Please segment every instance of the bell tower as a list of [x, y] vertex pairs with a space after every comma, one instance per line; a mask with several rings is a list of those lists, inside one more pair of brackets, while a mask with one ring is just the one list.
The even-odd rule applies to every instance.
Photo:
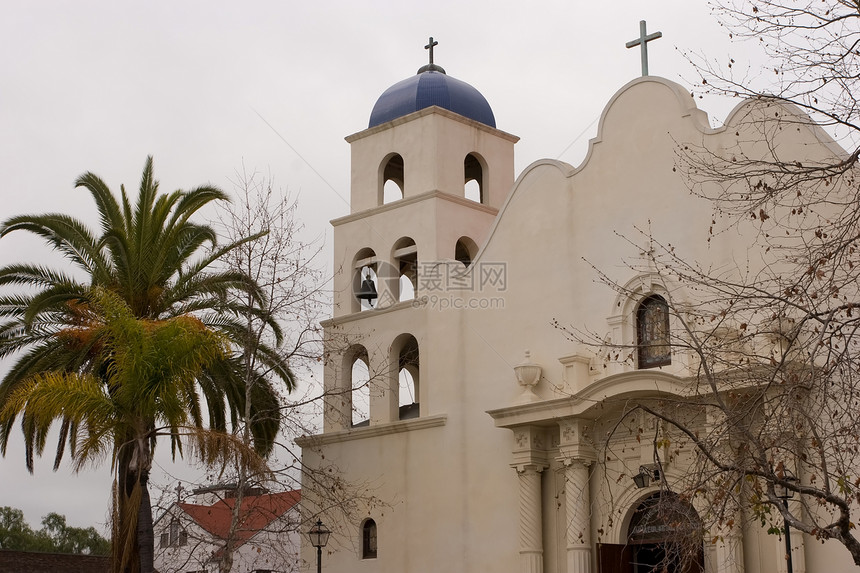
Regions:
[[[351, 429], [365, 421], [352, 418], [353, 365], [360, 360], [366, 364], [370, 380], [369, 426], [392, 423], [433, 413], [435, 392], [430, 365], [436, 357], [430, 356], [424, 342], [444, 318], [426, 303], [431, 274], [438, 290], [440, 274], [453, 267], [470, 267], [514, 181], [514, 145], [518, 138], [495, 128], [495, 117], [486, 99], [473, 86], [447, 75], [444, 69], [433, 62], [433, 48], [438, 44], [430, 38], [430, 63], [420, 68], [417, 74], [391, 86], [380, 96], [371, 113], [368, 128], [345, 138], [351, 144], [351, 213], [334, 221], [334, 317], [324, 323], [329, 339], [343, 334], [345, 349], [330, 342], [325, 383], [329, 395], [325, 418], [325, 432]], [[399, 390], [404, 370], [414, 382], [414, 403], [405, 404]]]

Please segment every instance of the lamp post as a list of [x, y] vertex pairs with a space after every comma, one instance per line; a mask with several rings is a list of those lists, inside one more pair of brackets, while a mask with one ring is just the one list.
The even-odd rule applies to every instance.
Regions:
[[321, 573], [322, 548], [326, 546], [331, 532], [322, 524], [321, 520], [318, 520], [308, 533], [309, 538], [312, 545], [317, 548], [317, 573]]
[[[791, 549], [790, 532], [790, 526], [787, 517], [784, 516], [785, 545], [786, 547], [787, 573], [793, 573], [793, 565]], [[794, 492], [781, 484], [774, 484], [774, 490], [775, 494], [782, 502], [786, 515], [788, 512], [788, 500], [794, 497]], [[783, 477], [784, 481], [792, 483], [798, 480], [789, 470], [784, 470]]]

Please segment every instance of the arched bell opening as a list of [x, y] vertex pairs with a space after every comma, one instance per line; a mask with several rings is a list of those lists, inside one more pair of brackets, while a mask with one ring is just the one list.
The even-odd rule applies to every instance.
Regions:
[[[399, 386], [399, 408], [418, 403], [415, 387], [415, 378], [417, 375], [417, 368], [410, 366], [405, 366], [400, 369], [398, 378]], [[403, 419], [403, 414], [401, 411], [401, 419]]]
[[465, 198], [479, 203], [486, 203], [485, 182], [486, 165], [482, 157], [475, 153], [469, 153], [464, 160], [464, 194]]
[[398, 183], [393, 180], [387, 180], [383, 186], [383, 204], [387, 204], [399, 200], [403, 198], [403, 189]]
[[356, 312], [368, 310], [376, 307], [379, 296], [379, 282], [377, 274], [378, 266], [375, 252], [369, 248], [364, 248], [357, 253], [353, 261], [353, 272], [352, 289], [353, 295], [351, 311]]
[[477, 244], [470, 237], [463, 236], [456, 242], [454, 259], [468, 267], [469, 267], [477, 254], [478, 250]]
[[405, 334], [398, 337], [392, 346], [392, 360], [395, 367], [393, 374], [397, 377], [398, 399], [398, 416], [401, 420], [420, 417], [420, 366], [418, 342], [415, 337], [409, 334]]
[[344, 357], [344, 370], [349, 379], [348, 385], [350, 398], [349, 403], [351, 412], [350, 419], [351, 426], [356, 427], [364, 426], [369, 424], [370, 410], [370, 376], [368, 354], [365, 348], [360, 345], [355, 345], [348, 350]]
[[404, 164], [402, 156], [396, 153], [391, 153], [383, 161], [380, 168], [379, 187], [379, 205], [385, 204], [402, 199], [405, 195]]
[[395, 242], [392, 252], [392, 257], [394, 274], [392, 283], [390, 288], [397, 301], [413, 300], [417, 294], [417, 246], [414, 240], [408, 237], [404, 237]]

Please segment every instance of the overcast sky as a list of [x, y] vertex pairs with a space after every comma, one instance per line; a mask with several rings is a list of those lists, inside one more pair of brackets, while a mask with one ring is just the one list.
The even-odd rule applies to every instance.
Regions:
[[[75, 177], [88, 170], [97, 173], [116, 191], [122, 183], [135, 192], [146, 155], [154, 154], [156, 175], [165, 191], [211, 183], [232, 191], [230, 179], [241, 166], [270, 173], [278, 185], [300, 195], [301, 217], [311, 231], [331, 237], [328, 221], [348, 213], [349, 148], [343, 137], [366, 128], [372, 106], [385, 88], [415, 73], [428, 60], [424, 46], [432, 35], [438, 42], [434, 59], [452, 76], [471, 84], [484, 94], [494, 111], [498, 128], [521, 137], [516, 147], [517, 173], [536, 159], [548, 157], [579, 163], [604, 104], [620, 87], [640, 74], [639, 50], [626, 50], [625, 43], [639, 36], [639, 20], [647, 19], [649, 32], [661, 31], [664, 37], [649, 44], [651, 74], [673, 79], [692, 89], [697, 76], [679, 52], [692, 49], [724, 61], [729, 53], [742, 65], [745, 50], [733, 47], [704, 2], [687, 0], [541, 1], [506, 0], [366, 1], [162, 1], [138, 2], [41, 0], [5, 4], [0, 24], [0, 217], [61, 210], [92, 222], [94, 209], [87, 193], [73, 188]], [[37, 462], [35, 477], [26, 474], [20, 437], [0, 461], [0, 504], [21, 508], [34, 527], [49, 510], [66, 514], [73, 525], [86, 526], [105, 523], [111, 477], [109, 464], [75, 475], [66, 464], [53, 474], [50, 454]], [[12, 236], [0, 240], [0, 264], [43, 258], [47, 252], [39, 243]], [[705, 99], [701, 105], [718, 124], [735, 103]], [[169, 482], [160, 469], [155, 481]], [[183, 473], [168, 464], [164, 471]]]

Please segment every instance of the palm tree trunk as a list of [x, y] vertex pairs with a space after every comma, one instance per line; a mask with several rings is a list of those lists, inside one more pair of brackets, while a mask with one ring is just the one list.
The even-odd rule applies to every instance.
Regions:
[[137, 529], [137, 534], [138, 548], [140, 559], [140, 573], [152, 573], [154, 570], [154, 536], [152, 510], [150, 496], [148, 490], [148, 482], [149, 472], [143, 469], [140, 476], [141, 498], [138, 512]]
[[112, 573], [140, 573], [139, 547], [137, 536], [138, 507], [140, 503], [135, 503], [135, 487], [137, 483], [137, 473], [130, 468], [132, 459], [131, 448], [122, 448], [118, 455], [116, 485], [114, 491], [112, 525]]
[[[149, 464], [151, 457], [145, 445], [137, 451], [132, 447], [122, 449], [119, 455], [116, 487], [112, 547], [114, 573], [154, 573], [154, 536], [151, 501], [148, 490]], [[131, 439], [132, 444], [140, 441]]]

